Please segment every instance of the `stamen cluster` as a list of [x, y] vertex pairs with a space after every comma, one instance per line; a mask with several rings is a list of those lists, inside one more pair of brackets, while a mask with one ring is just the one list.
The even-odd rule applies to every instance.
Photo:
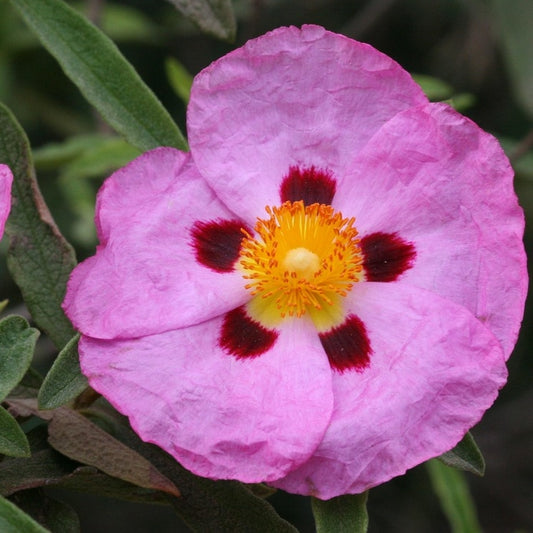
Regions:
[[262, 302], [255, 301], [255, 307], [260, 306], [263, 313], [276, 314], [280, 320], [290, 315], [300, 317], [307, 312], [319, 311], [328, 306], [339, 304], [339, 297], [344, 297], [362, 276], [362, 259], [357, 230], [354, 226], [355, 218], [348, 219], [328, 205], [320, 204], [304, 205], [303, 201], [284, 202], [280, 207], [265, 207], [270, 218], [257, 220], [254, 237], [244, 230], [245, 238], [242, 243], [239, 265], [245, 279], [249, 280], [246, 287], [254, 296], [261, 298]]

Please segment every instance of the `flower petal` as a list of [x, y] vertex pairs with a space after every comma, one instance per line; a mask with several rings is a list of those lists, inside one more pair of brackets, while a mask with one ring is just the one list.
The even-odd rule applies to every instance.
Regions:
[[329, 171], [335, 176], [342, 175], [353, 158], [384, 123], [400, 111], [427, 101], [419, 87], [397, 63], [370, 46], [327, 31], [317, 25], [300, 28], [280, 28], [251, 41], [205, 68], [194, 80], [188, 112], [189, 143], [197, 166], [224, 203], [251, 223], [264, 212], [265, 205], [278, 205], [280, 201], [280, 184], [292, 166]]
[[2, 237], [6, 220], [9, 214], [11, 206], [11, 189], [13, 178], [11, 171], [6, 165], [0, 164], [0, 238]]
[[292, 492], [310, 494], [326, 499], [345, 493], [358, 493], [387, 480], [428, 459], [450, 450], [480, 418], [496, 397], [506, 378], [506, 367], [500, 345], [492, 333], [465, 309], [428, 291], [405, 286], [398, 283], [369, 283], [357, 285], [349, 297], [349, 311], [359, 316], [367, 329], [373, 349], [370, 365], [362, 372], [333, 373], [333, 384], [335, 407], [330, 425], [322, 443], [309, 461], [273, 485]]
[[187, 328], [135, 340], [105, 341], [82, 337], [80, 344], [80, 359], [83, 372], [88, 376], [91, 386], [104, 395], [121, 412], [129, 417], [132, 426], [142, 439], [162, 447], [188, 469], [197, 474], [208, 477], [238, 479], [244, 482], [257, 482], [279, 478], [309, 458], [322, 439], [332, 413], [331, 371], [316, 334], [307, 322], [297, 321], [282, 331], [271, 350], [255, 358], [238, 359], [217, 345], [223, 317]]
[[198, 262], [194, 246], [193, 227], [197, 221], [238, 218], [222, 205], [197, 172], [189, 155], [170, 148], [162, 148], [148, 152], [111, 176], [105, 183], [98, 196], [96, 216], [100, 245], [95, 256], [86, 260], [75, 269], [70, 279], [64, 305], [65, 311], [74, 324], [83, 334], [98, 338], [114, 338], [135, 337], [157, 333], [209, 319], [240, 305], [249, 299], [240, 274], [236, 272], [220, 273]]
[[526, 260], [522, 240], [524, 220], [513, 189], [513, 173], [508, 161], [495, 139], [446, 105], [431, 104], [404, 112], [391, 119], [373, 138], [354, 162], [351, 179], [340, 182], [333, 206], [347, 216], [355, 216], [357, 227], [363, 239], [368, 235], [377, 232], [396, 234], [404, 241], [413, 244], [416, 255], [411, 267], [399, 277], [397, 282], [425, 288], [466, 307], [489, 327], [500, 341], [507, 357], [514, 346], [521, 320], [527, 287]]

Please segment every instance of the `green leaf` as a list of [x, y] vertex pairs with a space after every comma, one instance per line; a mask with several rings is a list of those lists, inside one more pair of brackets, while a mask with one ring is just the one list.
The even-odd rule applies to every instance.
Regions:
[[504, 54], [516, 98], [532, 118], [533, 114], [533, 57], [531, 53], [533, 49], [533, 33], [531, 29], [531, 22], [533, 18], [533, 2], [529, 0], [492, 0], [493, 20], [499, 31]]
[[454, 90], [452, 86], [440, 79], [428, 75], [420, 74], [412, 74], [414, 81], [419, 84], [427, 98], [432, 101], [442, 101], [451, 98], [454, 93]]
[[173, 146], [186, 151], [187, 144], [179, 129], [163, 106], [123, 56], [113, 42], [80, 14], [61, 0], [11, 0], [23, 19], [39, 38], [43, 44], [58, 61], [68, 77], [74, 82], [88, 101], [100, 112], [107, 122], [127, 139], [133, 145], [143, 150], [147, 150], [159, 146]]
[[125, 165], [141, 154], [141, 151], [127, 143], [123, 139], [115, 137], [102, 138], [100, 143], [89, 150], [85, 150], [79, 154], [62, 169], [59, 179], [63, 184], [68, 181], [78, 180], [81, 178], [90, 178], [106, 176], [115, 170]]
[[450, 523], [453, 533], [481, 533], [481, 528], [477, 516], [475, 507], [466, 481], [463, 472], [457, 470], [449, 467], [437, 460], [431, 460], [426, 463], [431, 481], [434, 489], [440, 501], [441, 506]]
[[73, 249], [60, 233], [51, 216], [40, 192], [35, 178], [28, 139], [19, 124], [8, 109], [0, 103], [0, 161], [11, 167], [14, 177], [12, 193], [13, 199], [11, 212], [6, 225], [6, 234], [9, 238], [8, 267], [14, 280], [20, 288], [26, 304], [33, 318], [39, 327], [44, 330], [58, 347], [62, 347], [71, 339], [75, 332], [61, 308], [67, 281], [70, 273], [76, 262]]
[[79, 335], [75, 335], [71, 340], [59, 354], [44, 380], [38, 396], [39, 409], [54, 409], [72, 400], [80, 394], [88, 385], [88, 381], [81, 372], [77, 347], [78, 345]]
[[165, 62], [165, 66], [167, 77], [176, 94], [181, 98], [183, 102], [187, 105], [189, 101], [191, 88], [193, 80], [193, 78], [183, 65], [173, 57], [168, 57]]
[[458, 111], [463, 112], [474, 105], [476, 100], [473, 94], [467, 93], [455, 93], [454, 89], [451, 85], [440, 79], [430, 76], [422, 74], [412, 74], [414, 81], [418, 83], [429, 100], [433, 102], [439, 102], [444, 101]]
[[470, 472], [483, 477], [485, 470], [485, 462], [482, 454], [473, 437], [469, 431], [460, 442], [451, 450], [438, 457], [439, 460], [448, 466]]
[[312, 509], [315, 520], [317, 533], [365, 533], [368, 528], [368, 517], [366, 506], [368, 492], [355, 495], [345, 495], [327, 500], [320, 500], [316, 498], [312, 498]]
[[9, 501], [1, 496], [0, 497], [0, 530], [3, 533], [50, 533], [45, 529], [30, 517]]
[[67, 138], [64, 142], [50, 143], [33, 150], [33, 156], [34, 164], [37, 170], [43, 170], [56, 169], [70, 162], [81, 155], [89, 152], [94, 149], [99, 149], [101, 145], [110, 137], [99, 134], [86, 134]]
[[475, 95], [468, 93], [458, 93], [451, 98], [445, 101], [448, 103], [456, 110], [462, 113], [469, 109], [475, 105], [477, 100]]
[[169, 0], [184, 15], [192, 21], [203, 31], [221, 39], [231, 41], [235, 38], [236, 30], [236, 22], [232, 7], [231, 0]]
[[50, 444], [63, 455], [87, 465], [93, 466], [110, 475], [142, 487], [162, 491], [177, 496], [181, 495], [176, 486], [143, 457], [123, 444], [79, 413], [66, 408], [60, 408], [54, 412], [48, 427]]
[[30, 327], [24, 318], [17, 316], [9, 316], [0, 321], [0, 401], [2, 401], [17, 384], [21, 381], [29, 367], [33, 356], [36, 341], [39, 335], [39, 331]]
[[16, 421], [4, 408], [0, 406], [0, 454], [15, 457], [28, 457], [30, 454], [30, 449], [28, 441], [24, 433]]

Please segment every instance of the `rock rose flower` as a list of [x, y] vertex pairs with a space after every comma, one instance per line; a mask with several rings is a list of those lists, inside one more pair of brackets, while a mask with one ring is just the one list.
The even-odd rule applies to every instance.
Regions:
[[165, 147], [144, 154], [106, 180], [97, 198], [96, 221], [100, 243], [97, 253], [74, 269], [63, 307], [82, 335], [79, 347], [82, 368], [91, 385], [127, 416], [142, 439], [159, 445], [191, 471], [202, 476], [270, 483], [285, 490], [325, 498], [366, 490], [452, 448], [492, 404], [506, 379], [505, 361], [514, 346], [522, 315], [527, 282], [522, 242], [523, 216], [512, 188], [512, 169], [495, 139], [445, 104], [431, 104], [401, 66], [371, 47], [314, 26], [282, 28], [251, 41], [207, 67], [194, 80], [188, 112], [189, 154]]
[[12, 180], [13, 178], [10, 169], [6, 165], [0, 164], [0, 238], [2, 237], [4, 230], [5, 223], [9, 214], [11, 206], [11, 192]]

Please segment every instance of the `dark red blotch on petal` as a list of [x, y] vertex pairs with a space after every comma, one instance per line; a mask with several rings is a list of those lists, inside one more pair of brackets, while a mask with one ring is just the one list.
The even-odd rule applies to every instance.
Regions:
[[380, 281], [387, 282], [396, 280], [403, 272], [412, 267], [416, 256], [416, 251], [413, 244], [405, 241], [395, 233], [376, 232], [361, 238], [360, 245], [364, 259], [363, 264], [367, 281]]
[[329, 360], [330, 365], [333, 369], [342, 373], [348, 370], [355, 370], [360, 372], [370, 365], [370, 356], [372, 352], [369, 338], [364, 324], [356, 315], [348, 315], [345, 322], [327, 332], [319, 334], [320, 340]]
[[246, 358], [259, 356], [269, 350], [278, 338], [278, 332], [267, 329], [258, 322], [249, 317], [244, 307], [242, 306], [227, 313], [224, 318], [219, 339], [219, 345], [230, 354], [238, 358]]
[[336, 182], [328, 171], [318, 169], [313, 166], [303, 169], [295, 166], [290, 168], [288, 175], [284, 178], [280, 188], [280, 196], [282, 202], [291, 201], [289, 202], [303, 201], [305, 206], [310, 205], [315, 203], [329, 205], [332, 201], [336, 191]]
[[240, 220], [219, 220], [205, 222], [199, 221], [195, 222], [192, 229], [193, 244], [198, 262], [218, 272], [228, 272], [232, 271], [235, 263], [239, 257], [242, 239], [246, 236], [242, 233], [242, 228], [247, 229]]

